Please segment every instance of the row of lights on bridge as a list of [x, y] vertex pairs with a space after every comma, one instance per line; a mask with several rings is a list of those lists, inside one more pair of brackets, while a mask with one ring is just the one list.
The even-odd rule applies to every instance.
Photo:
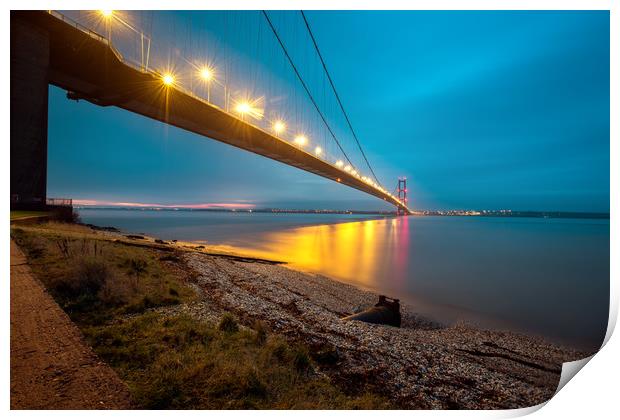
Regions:
[[[349, 164], [345, 164], [342, 160], [336, 160], [334, 165], [338, 168], [350, 174], [394, 199], [399, 200], [393, 194], [389, 193], [382, 187], [376, 183], [369, 177], [363, 176]], [[235, 104], [234, 111], [243, 116], [247, 115], [256, 116], [257, 112], [251, 101], [243, 100]], [[215, 70], [207, 65], [198, 70], [198, 75], [205, 83], [209, 84], [215, 80]], [[286, 133], [287, 125], [284, 120], [278, 119], [272, 123], [272, 129], [276, 136], [279, 138]], [[176, 79], [172, 72], [166, 72], [161, 77], [163, 85], [167, 87], [174, 87]], [[303, 148], [310, 142], [305, 134], [299, 134], [294, 137], [293, 141], [298, 147]], [[100, 13], [106, 19], [111, 19], [114, 15], [114, 10], [101, 10]], [[319, 146], [314, 147], [314, 154], [318, 157], [323, 156], [323, 149]], [[340, 182], [340, 177], [337, 181]]]
[[[254, 107], [249, 101], [243, 100], [236, 104], [234, 110], [241, 115], [252, 115], [254, 112]], [[211, 83], [214, 79], [214, 70], [205, 66], [197, 72], [199, 76], [205, 83]], [[279, 119], [273, 122], [272, 127], [273, 132], [279, 137], [283, 135], [287, 129], [287, 123], [281, 119]], [[165, 86], [173, 86], [176, 80], [174, 76], [171, 72], [167, 72], [162, 77], [162, 81]], [[305, 147], [309, 142], [308, 138], [303, 134], [299, 134], [294, 138], [293, 142], [300, 147]], [[320, 156], [323, 154], [323, 150], [320, 146], [316, 146], [314, 150], [315, 155]]]

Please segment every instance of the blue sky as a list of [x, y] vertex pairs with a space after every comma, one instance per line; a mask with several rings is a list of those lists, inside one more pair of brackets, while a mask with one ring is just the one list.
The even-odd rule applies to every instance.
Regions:
[[[466, 12], [306, 12], [321, 50], [356, 131], [379, 178], [391, 190], [398, 176], [407, 175], [413, 208], [424, 209], [477, 208], [507, 208], [527, 210], [609, 211], [609, 12]], [[304, 172], [231, 147], [112, 107], [103, 109], [83, 101], [69, 101], [62, 90], [50, 86], [48, 195], [98, 201], [172, 204], [195, 203], [242, 203], [263, 207], [387, 209], [382, 201]], [[284, 66], [265, 66], [272, 77], [294, 81]], [[343, 133], [347, 132], [342, 120], [334, 117], [333, 123]], [[308, 71], [308, 79], [318, 78], [316, 71]], [[172, 19], [188, 18], [168, 12]]]

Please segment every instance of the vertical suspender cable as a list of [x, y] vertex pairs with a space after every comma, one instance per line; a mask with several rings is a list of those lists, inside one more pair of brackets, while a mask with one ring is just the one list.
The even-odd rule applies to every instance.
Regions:
[[335, 86], [329, 73], [323, 58], [318, 47], [316, 40], [313, 34], [304, 12], [300, 11], [307, 29], [309, 33], [326, 75], [328, 79], [338, 103], [343, 114], [356, 142], [361, 153], [368, 167], [376, 181], [380, 184], [380, 182], [377, 177], [368, 160], [363, 150], [346, 112], [338, 94], [336, 90]]
[[351, 162], [343, 148], [330, 127], [309, 90], [306, 84], [298, 71], [287, 50], [279, 36], [268, 15], [264, 9], [262, 12], [268, 23], [273, 33], [281, 47], [290, 64], [312, 103], [316, 109], [325, 125], [336, 143], [350, 165], [353, 166], [352, 162]]

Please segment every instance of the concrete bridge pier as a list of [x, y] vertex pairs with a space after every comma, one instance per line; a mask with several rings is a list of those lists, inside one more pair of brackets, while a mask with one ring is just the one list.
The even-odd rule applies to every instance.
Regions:
[[47, 166], [48, 95], [50, 46], [48, 33], [20, 18], [12, 10], [10, 22], [10, 161], [11, 178], [10, 183], [11, 209], [40, 209], [46, 206]]

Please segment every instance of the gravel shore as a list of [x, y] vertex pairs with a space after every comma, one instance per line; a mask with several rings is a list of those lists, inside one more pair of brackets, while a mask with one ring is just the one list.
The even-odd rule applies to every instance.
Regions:
[[224, 312], [233, 312], [245, 327], [255, 327], [258, 321], [266, 324], [267, 328], [292, 340], [303, 341], [310, 350], [315, 364], [314, 375], [325, 375], [348, 391], [363, 391], [368, 388], [389, 398], [397, 407], [431, 409], [498, 409], [521, 408], [539, 404], [551, 398], [555, 392], [560, 378], [562, 363], [583, 358], [589, 354], [547, 343], [543, 339], [505, 331], [485, 330], [475, 326], [462, 324], [443, 326], [416, 313], [416, 307], [401, 303], [402, 328], [341, 320], [346, 316], [374, 305], [378, 300], [378, 295], [323, 276], [293, 270], [280, 263], [239, 254], [229, 247], [198, 244], [178, 241], [164, 241], [142, 235], [126, 235], [112, 228], [100, 228], [89, 225], [91, 238], [108, 240], [128, 246], [146, 247], [160, 252], [162, 262], [168, 260], [179, 270], [198, 294], [198, 299], [191, 303], [163, 307], [152, 310], [170, 315], [185, 314], [214, 324], [219, 322]]
[[415, 309], [405, 304], [401, 306], [403, 321], [401, 328], [369, 324], [358, 321], [341, 321], [342, 317], [376, 304], [378, 295], [321, 276], [295, 271], [280, 265], [239, 261], [193, 252], [184, 254], [185, 263], [195, 272], [193, 284], [203, 297], [197, 303], [165, 309], [170, 312], [184, 312], [201, 319], [216, 321], [224, 311], [232, 312], [248, 327], [260, 319], [272, 330], [293, 339], [304, 341], [312, 351], [315, 359], [320, 361], [318, 374], [325, 374], [348, 389], [354, 389], [362, 384], [368, 384], [404, 408], [448, 409], [452, 408], [473, 409], [520, 408], [539, 404], [552, 397], [559, 381], [562, 363], [582, 358], [586, 354], [547, 343], [540, 339], [507, 332], [489, 331], [466, 325], [440, 326], [416, 314]]

